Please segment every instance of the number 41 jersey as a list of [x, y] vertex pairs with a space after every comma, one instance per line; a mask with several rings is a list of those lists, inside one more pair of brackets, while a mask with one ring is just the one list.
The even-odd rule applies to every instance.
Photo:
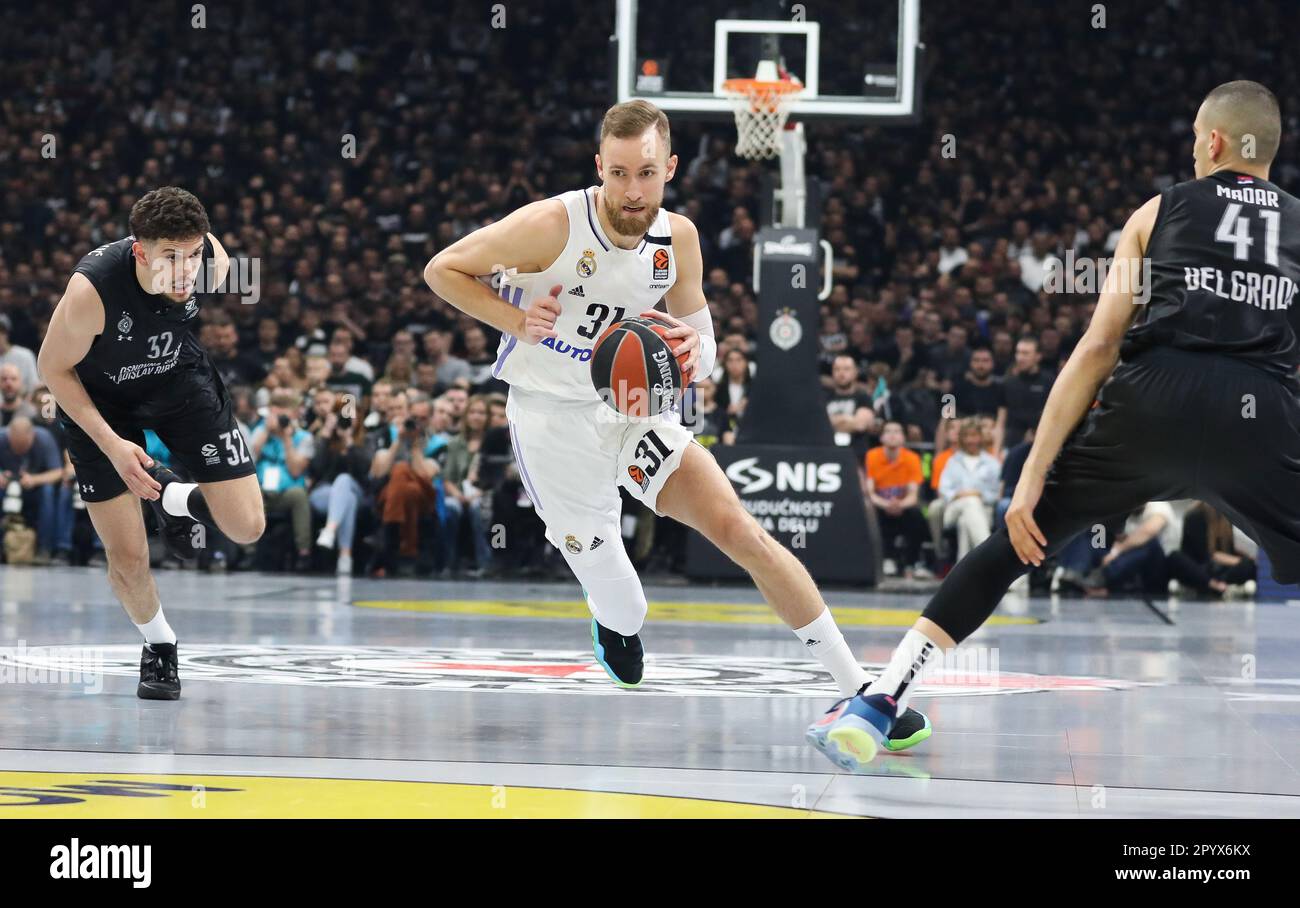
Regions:
[[526, 309], [534, 298], [545, 297], [553, 286], [562, 285], [558, 297], [562, 312], [554, 327], [558, 335], [531, 346], [509, 334], [502, 336], [492, 374], [522, 390], [570, 400], [600, 401], [590, 378], [590, 361], [595, 341], [613, 322], [655, 307], [676, 279], [668, 212], [662, 209], [639, 244], [633, 249], [618, 248], [606, 236], [597, 217], [597, 186], [556, 195], [568, 213], [568, 238], [562, 253], [546, 270], [536, 273], [505, 272], [492, 278], [500, 296], [516, 307]]
[[1177, 184], [1162, 192], [1160, 206], [1148, 245], [1150, 299], [1146, 311], [1126, 334], [1121, 354], [1126, 359], [1148, 347], [1161, 346], [1224, 354], [1245, 360], [1297, 387], [1296, 368], [1300, 361], [1300, 321], [1296, 296], [1300, 283], [1300, 201], [1263, 178], [1231, 171], [1220, 171], [1204, 178]]

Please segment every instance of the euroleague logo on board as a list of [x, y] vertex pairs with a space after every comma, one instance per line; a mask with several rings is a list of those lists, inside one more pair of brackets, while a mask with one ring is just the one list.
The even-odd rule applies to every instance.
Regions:
[[[628, 695], [610, 681], [589, 650], [488, 649], [437, 647], [215, 644], [187, 646], [179, 654], [179, 671], [185, 681], [224, 681], [359, 688], [496, 691]], [[661, 653], [647, 656], [644, 681], [636, 694], [706, 697], [780, 696], [826, 698], [835, 696], [833, 679], [819, 663], [808, 659]], [[1042, 675], [997, 670], [985, 672], [938, 672], [917, 688], [920, 696], [963, 696], [1060, 691], [1098, 691], [1131, 689], [1149, 684], [1107, 678]], [[95, 648], [102, 654], [102, 673], [134, 679], [139, 673], [139, 646], [114, 645]], [[0, 649], [0, 673], [6, 664], [33, 667], [57, 665], [66, 646], [29, 647], [16, 654]], [[882, 665], [864, 665], [871, 672], [881, 671]]]

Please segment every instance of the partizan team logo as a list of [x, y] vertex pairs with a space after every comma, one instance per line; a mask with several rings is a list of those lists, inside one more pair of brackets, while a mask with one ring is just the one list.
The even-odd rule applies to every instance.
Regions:
[[[610, 681], [589, 650], [561, 651], [520, 649], [420, 648], [406, 647], [223, 644], [185, 646], [179, 654], [179, 672], [185, 683], [216, 681], [381, 689], [455, 690], [628, 695]], [[647, 656], [643, 683], [635, 695], [714, 697], [774, 696], [832, 698], [836, 688], [829, 674], [814, 659], [659, 653]], [[1147, 685], [1108, 678], [1041, 675], [996, 670], [964, 673], [937, 673], [918, 688], [919, 696], [963, 696], [1060, 691], [1089, 692], [1123, 690]], [[0, 680], [16, 675], [16, 670], [66, 665], [66, 646], [0, 649]], [[139, 645], [96, 646], [106, 675], [136, 678], [139, 671]], [[878, 673], [884, 666], [868, 664], [867, 669]]]
[[789, 351], [799, 343], [802, 338], [802, 327], [796, 317], [793, 309], [784, 308], [779, 310], [770, 327], [770, 337], [776, 347], [784, 351]]

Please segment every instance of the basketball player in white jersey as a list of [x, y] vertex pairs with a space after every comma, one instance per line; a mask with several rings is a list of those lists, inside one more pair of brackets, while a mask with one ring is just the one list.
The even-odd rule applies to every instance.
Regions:
[[[615, 105], [605, 114], [595, 166], [603, 185], [533, 202], [449, 246], [426, 265], [425, 279], [438, 296], [503, 333], [493, 374], [511, 384], [507, 413], [521, 480], [546, 527], [546, 536], [562, 553], [584, 589], [593, 618], [592, 633], [597, 659], [617, 685], [634, 688], [642, 681], [643, 653], [639, 633], [647, 612], [646, 595], [621, 541], [619, 483], [656, 513], [695, 528], [750, 574], [767, 602], [833, 676], [843, 698], [852, 697], [871, 678], [856, 661], [807, 570], [748, 514], [715, 459], [671, 416], [652, 421], [623, 419], [600, 399], [591, 381], [589, 361], [595, 341], [610, 324], [625, 317], [653, 316], [673, 327], [667, 334], [689, 355], [683, 367], [683, 385], [713, 370], [716, 350], [712, 320], [702, 289], [702, 260], [697, 228], [684, 216], [661, 210], [665, 182], [673, 177], [678, 158], [671, 154], [668, 117], [655, 106], [641, 100]], [[891, 738], [891, 749], [902, 750], [930, 736], [929, 720], [913, 710]], [[653, 309], [663, 299], [668, 313]], [[492, 275], [495, 292], [482, 279]]]

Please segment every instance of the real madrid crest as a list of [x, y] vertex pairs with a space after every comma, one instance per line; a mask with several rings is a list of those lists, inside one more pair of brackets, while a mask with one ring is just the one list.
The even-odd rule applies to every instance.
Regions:
[[788, 351], [797, 345], [802, 338], [802, 328], [792, 308], [783, 308], [778, 311], [770, 327], [770, 336], [775, 346], [784, 351]]
[[582, 544], [571, 534], [565, 536], [565, 546], [568, 552], [575, 555], [582, 553], [583, 549]]
[[577, 273], [584, 278], [589, 278], [593, 276], [596, 270], [596, 262], [594, 250], [584, 248], [583, 255], [579, 260], [576, 267]]

